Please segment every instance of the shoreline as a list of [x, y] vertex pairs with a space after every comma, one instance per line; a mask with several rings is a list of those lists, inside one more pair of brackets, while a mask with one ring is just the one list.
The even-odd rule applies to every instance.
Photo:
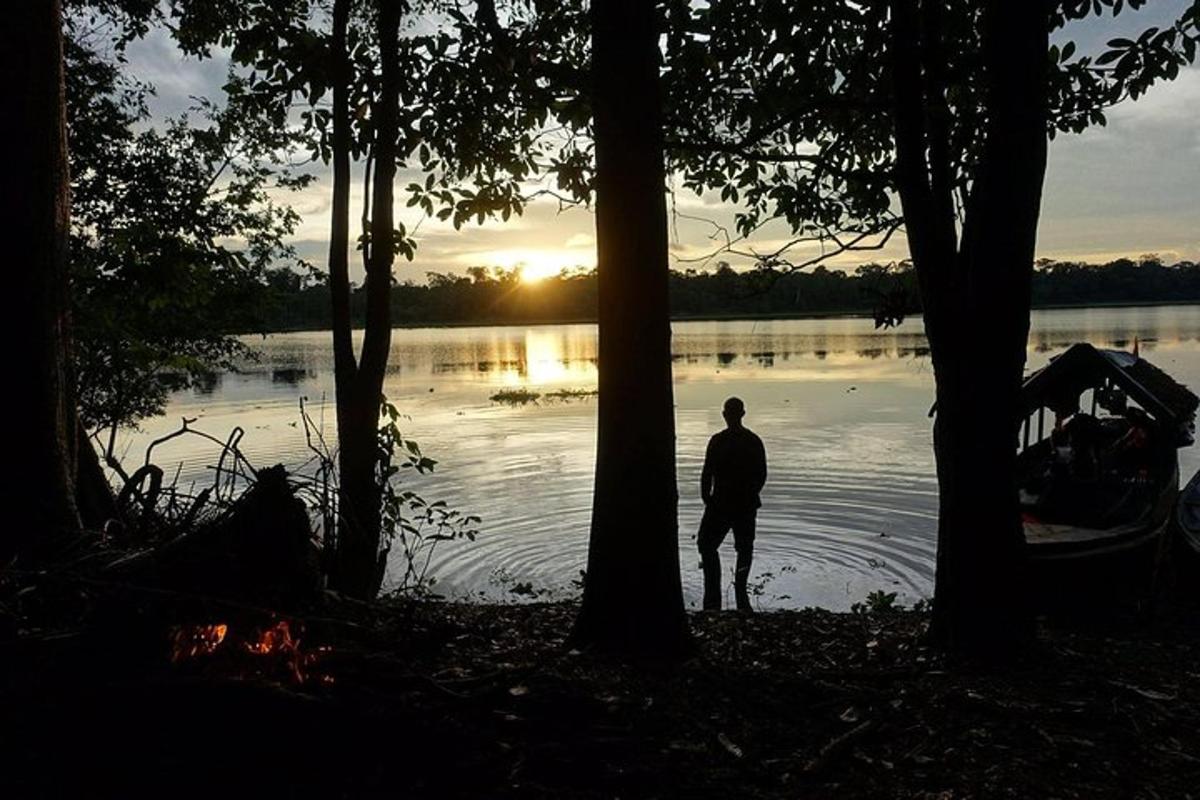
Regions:
[[[671, 316], [671, 322], [713, 322], [813, 320], [828, 319], [871, 319], [872, 312], [859, 309], [798, 312], [789, 314], [771, 313], [760, 314], [733, 312], [726, 314], [712, 314]], [[406, 321], [393, 323], [392, 330], [447, 329], [453, 328], [534, 327], [565, 325], [595, 325], [598, 321], [593, 317], [575, 318], [550, 318], [527, 320]], [[1045, 311], [1136, 308], [1185, 307], [1198, 306], [1200, 303], [1171, 300], [1157, 301], [1125, 301], [1102, 303], [1040, 305], [1032, 307], [1033, 312]], [[239, 332], [230, 334], [236, 336], [263, 336], [279, 334], [327, 332], [331, 329], [326, 326], [303, 326], [285, 327], [264, 331]], [[922, 319], [922, 312], [918, 311], [907, 316], [906, 320]], [[353, 331], [362, 330], [361, 326], [355, 325]]]

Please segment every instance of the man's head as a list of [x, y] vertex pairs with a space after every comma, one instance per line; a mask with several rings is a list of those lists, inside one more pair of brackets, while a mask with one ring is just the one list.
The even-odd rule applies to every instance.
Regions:
[[745, 406], [742, 400], [737, 397], [730, 397], [724, 402], [722, 414], [728, 426], [733, 427], [740, 426], [745, 413]]

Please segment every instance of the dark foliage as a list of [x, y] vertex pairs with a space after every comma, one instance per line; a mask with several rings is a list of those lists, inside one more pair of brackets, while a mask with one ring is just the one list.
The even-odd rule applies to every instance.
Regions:
[[271, 192], [304, 186], [311, 178], [285, 167], [278, 154], [294, 143], [294, 134], [273, 127], [234, 105], [219, 106], [200, 99], [191, 113], [152, 127], [145, 101], [153, 89], [123, 73], [121, 53], [126, 34], [120, 18], [101, 29], [100, 17], [72, 17], [66, 51], [67, 108], [72, 178], [72, 224], [70, 250], [74, 308], [76, 363], [81, 417], [88, 428], [110, 428], [161, 413], [167, 394], [216, 369], [226, 368], [248, 351], [229, 334], [260, 329], [268, 282], [275, 270], [301, 265], [286, 240], [300, 219], [294, 211], [273, 201]]

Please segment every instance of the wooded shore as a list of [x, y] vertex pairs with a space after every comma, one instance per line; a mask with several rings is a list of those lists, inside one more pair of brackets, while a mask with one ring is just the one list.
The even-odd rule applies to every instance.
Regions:
[[[812, 272], [733, 271], [727, 267], [711, 272], [669, 272], [669, 311], [673, 320], [793, 319], [890, 314], [916, 317], [922, 308], [913, 271], [881, 265], [866, 265], [854, 273], [823, 269]], [[468, 275], [429, 273], [425, 283], [408, 281], [392, 286], [390, 297], [392, 319], [396, 327], [418, 327], [594, 323], [597, 318], [597, 286], [595, 273], [565, 274], [525, 283], [516, 272], [493, 274], [479, 268]], [[1166, 266], [1155, 260], [1136, 262], [1125, 259], [1102, 265], [1048, 263], [1033, 273], [1031, 301], [1033, 309], [1081, 308], [1200, 303], [1200, 267], [1188, 261]], [[328, 285], [302, 285], [297, 275], [273, 279], [251, 318], [256, 331], [328, 330], [331, 323]], [[356, 327], [365, 323], [365, 295], [357, 289], [350, 296], [350, 314]]]

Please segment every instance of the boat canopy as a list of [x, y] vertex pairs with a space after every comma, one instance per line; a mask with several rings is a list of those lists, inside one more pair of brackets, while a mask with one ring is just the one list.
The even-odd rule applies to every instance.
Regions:
[[1178, 431], [1185, 443], [1190, 443], [1190, 434], [1200, 400], [1194, 393], [1161, 370], [1137, 355], [1122, 351], [1099, 349], [1088, 343], [1077, 343], [1025, 380], [1021, 392], [1022, 402], [1026, 416], [1042, 406], [1062, 416], [1078, 413], [1081, 394], [1088, 390], [1096, 390], [1101, 406], [1121, 405], [1126, 397], [1133, 400], [1163, 428]]

